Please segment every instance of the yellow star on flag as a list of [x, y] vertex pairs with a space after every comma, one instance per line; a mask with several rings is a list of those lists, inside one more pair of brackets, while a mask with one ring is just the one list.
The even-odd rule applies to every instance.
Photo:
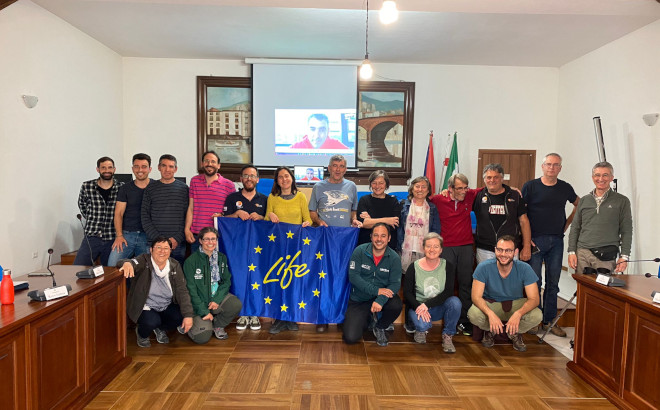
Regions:
[[322, 271], [320, 272], [319, 273], [319, 277], [322, 278], [326, 278], [324, 277], [328, 274]]
[[253, 290], [258, 290], [259, 288], [259, 284], [256, 282], [251, 285]]
[[289, 230], [286, 234], [288, 239], [294, 238], [293, 237], [294, 235], [295, 234], [290, 231]]
[[313, 292], [313, 293], [315, 297], [319, 297], [320, 293], [321, 292], [317, 290], [319, 289], [315, 289]]
[[303, 238], [303, 241], [304, 245], [310, 245], [311, 241], [307, 236], [304, 240]]
[[323, 255], [321, 252], [317, 252], [316, 254], [316, 258], [318, 259], [322, 259]]
[[271, 304], [272, 299], [270, 297], [266, 297], [265, 299], [264, 297], [265, 304]]
[[300, 301], [302, 302], [298, 303], [300, 309], [305, 309], [306, 303], [304, 301]]
[[269, 240], [270, 241], [275, 242], [276, 236], [274, 234], [270, 234], [272, 235], [268, 236]]
[[248, 265], [249, 271], [255, 271], [256, 267], [254, 264], [250, 264], [249, 267]]
[[286, 312], [288, 308], [288, 305], [287, 307], [284, 303], [281, 307], [281, 311]]
[[254, 247], [255, 253], [259, 253], [260, 255], [262, 248], [258, 246], [255, 249]]

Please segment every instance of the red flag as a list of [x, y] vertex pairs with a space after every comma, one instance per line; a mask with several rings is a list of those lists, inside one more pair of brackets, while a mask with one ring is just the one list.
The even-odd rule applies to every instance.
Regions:
[[435, 189], [436, 185], [435, 180], [435, 166], [433, 144], [433, 134], [431, 130], [429, 141], [429, 145], [427, 151], [425, 166], [424, 170], [424, 174], [430, 182], [431, 186], [431, 195], [435, 195]]

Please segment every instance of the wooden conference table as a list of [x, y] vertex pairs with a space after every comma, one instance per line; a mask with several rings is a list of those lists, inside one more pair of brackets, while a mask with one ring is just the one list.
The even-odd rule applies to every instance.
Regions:
[[576, 327], [574, 361], [568, 363], [567, 367], [580, 376], [621, 409], [660, 409], [660, 305], [652, 303], [651, 294], [653, 290], [660, 291], [660, 279], [636, 275], [621, 275], [615, 276], [626, 282], [626, 287], [607, 287], [596, 282], [596, 275], [586, 275], [574, 274], [577, 285]]
[[[105, 274], [95, 279], [78, 279], [74, 274], [83, 268], [79, 266], [56, 265], [52, 267], [58, 285], [70, 284], [73, 290], [64, 298], [46, 302], [29, 301], [26, 290], [16, 292], [14, 305], [1, 305], [0, 326], [0, 398], [3, 409], [81, 408], [86, 404], [131, 361], [126, 348], [126, 291], [124, 276], [114, 268], [105, 267]], [[24, 277], [16, 280], [29, 280], [30, 290], [44, 289], [53, 285], [50, 277]]]

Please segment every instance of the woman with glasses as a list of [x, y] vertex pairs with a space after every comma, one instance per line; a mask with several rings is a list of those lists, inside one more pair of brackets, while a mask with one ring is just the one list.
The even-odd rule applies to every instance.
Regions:
[[[307, 199], [303, 193], [298, 191], [295, 182], [294, 174], [288, 167], [280, 166], [275, 170], [273, 187], [267, 201], [266, 215], [265, 219], [275, 223], [283, 222], [293, 224], [300, 224], [304, 227], [311, 226], [312, 221], [310, 216]], [[276, 319], [269, 331], [272, 334], [277, 334], [284, 330], [296, 331], [300, 329], [295, 322], [285, 321]]]
[[200, 245], [199, 250], [191, 254], [184, 263], [184, 272], [190, 297], [194, 312], [193, 325], [188, 334], [193, 341], [199, 344], [207, 343], [213, 334], [220, 340], [228, 339], [228, 335], [224, 328], [238, 315], [242, 307], [241, 301], [234, 295], [229, 292], [231, 281], [231, 273], [228, 266], [226, 256], [217, 250], [218, 231], [212, 227], [206, 227], [201, 229], [198, 236]]
[[414, 340], [418, 343], [426, 343], [426, 335], [434, 320], [443, 320], [442, 344], [444, 353], [454, 353], [455, 349], [452, 339], [456, 332], [456, 327], [461, 311], [461, 303], [457, 296], [453, 296], [454, 289], [455, 271], [455, 266], [441, 257], [443, 240], [439, 234], [432, 232], [424, 236], [423, 241], [424, 257], [410, 264], [405, 275], [404, 296], [410, 309], [407, 313], [414, 325]]
[[387, 195], [386, 192], [390, 185], [389, 177], [385, 171], [381, 170], [377, 170], [372, 173], [369, 178], [369, 183], [371, 194], [362, 196], [358, 202], [357, 213], [357, 218], [362, 224], [358, 239], [358, 244], [371, 242], [370, 234], [374, 225], [378, 223], [385, 223], [388, 227], [390, 234], [390, 241], [388, 245], [396, 251], [398, 245], [397, 234], [397, 229], [399, 225], [399, 218], [401, 214], [401, 205], [394, 195]]

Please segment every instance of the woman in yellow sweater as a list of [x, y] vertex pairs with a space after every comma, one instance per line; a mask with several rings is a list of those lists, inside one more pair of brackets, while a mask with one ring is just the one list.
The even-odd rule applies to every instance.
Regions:
[[[283, 222], [293, 224], [302, 224], [302, 227], [311, 226], [311, 219], [305, 195], [297, 190], [293, 172], [287, 167], [281, 166], [276, 169], [274, 181], [271, 193], [268, 197], [266, 213], [265, 219], [275, 223]], [[298, 325], [294, 322], [279, 320], [277, 318], [270, 328], [269, 333], [276, 334], [284, 330], [290, 330], [295, 331], [299, 330]]]
[[311, 219], [308, 207], [307, 199], [303, 193], [298, 191], [295, 182], [293, 173], [288, 167], [280, 166], [275, 170], [275, 177], [271, 193], [268, 197], [265, 220], [269, 220], [274, 223], [283, 222], [293, 224], [302, 224], [303, 227], [311, 226]]

